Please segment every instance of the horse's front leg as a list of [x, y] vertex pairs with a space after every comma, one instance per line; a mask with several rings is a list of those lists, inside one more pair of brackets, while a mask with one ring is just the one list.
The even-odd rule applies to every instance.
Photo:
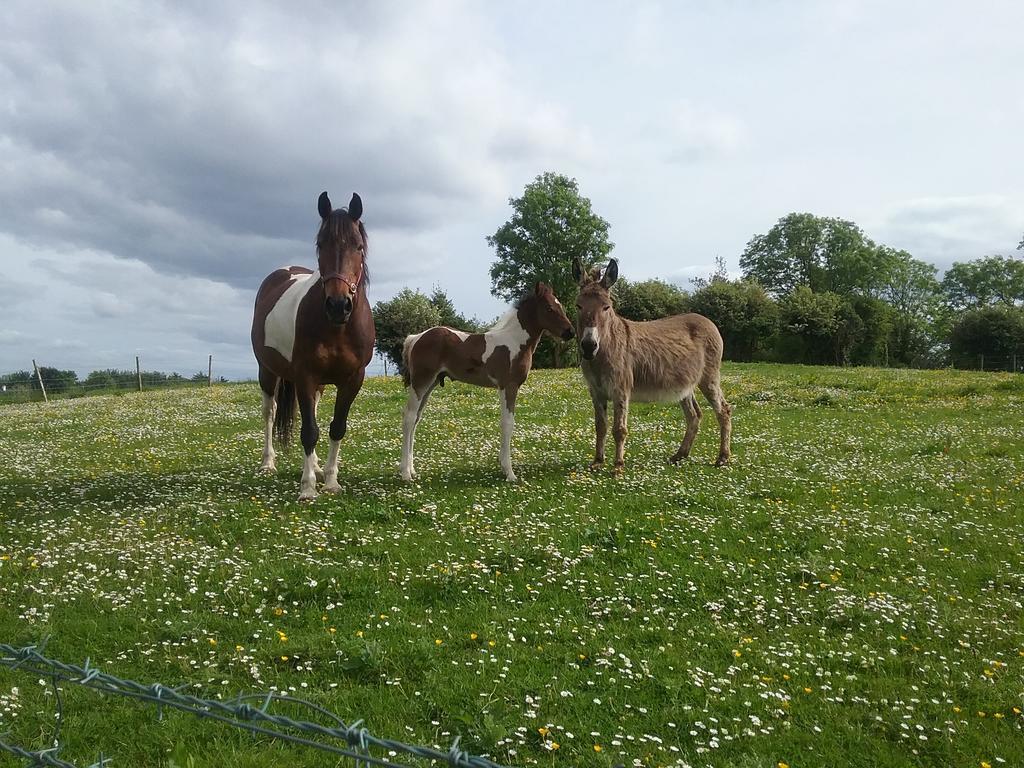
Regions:
[[[318, 417], [317, 415], [319, 403], [322, 397], [324, 390], [324, 386], [320, 386], [315, 390], [313, 404], [313, 416], [314, 422], [318, 424]], [[323, 482], [325, 478], [324, 472], [314, 447], [313, 458], [314, 470], [317, 481]]]
[[628, 397], [620, 396], [614, 399], [614, 412], [613, 435], [616, 448], [614, 470], [620, 473], [624, 467], [625, 443], [628, 431], [627, 425], [628, 419], [629, 401]]
[[330, 441], [328, 457], [324, 471], [325, 480], [323, 491], [330, 493], [337, 493], [342, 489], [337, 480], [340, 443], [347, 430], [347, 418], [352, 404], [362, 385], [365, 375], [365, 369], [361, 368], [357, 373], [352, 376], [346, 384], [338, 387], [333, 420], [330, 425]]
[[605, 460], [605, 447], [607, 435], [608, 420], [607, 417], [607, 400], [592, 392], [592, 399], [594, 407], [596, 440], [594, 459], [591, 465], [592, 469], [597, 468], [603, 465]]
[[296, 382], [298, 401], [301, 417], [301, 440], [305, 455], [300, 488], [299, 501], [311, 501], [317, 497], [316, 483], [316, 468], [317, 464], [315, 450], [319, 435], [319, 430], [315, 415], [315, 401], [316, 387], [307, 383]]
[[517, 478], [512, 467], [511, 454], [511, 440], [515, 424], [515, 406], [519, 385], [510, 385], [501, 390], [501, 426], [502, 440], [500, 452], [500, 464], [505, 473], [507, 482], [516, 482]]

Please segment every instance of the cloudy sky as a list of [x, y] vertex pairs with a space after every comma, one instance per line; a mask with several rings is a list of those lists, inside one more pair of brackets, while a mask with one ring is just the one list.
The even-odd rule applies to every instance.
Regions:
[[7, 2], [0, 4], [0, 372], [30, 367], [32, 358], [62, 368], [130, 367], [139, 353], [146, 367], [193, 373], [213, 354], [217, 372], [235, 379], [255, 375], [248, 338], [255, 287], [280, 264], [313, 264], [317, 195], [326, 188], [339, 206], [358, 190], [371, 243], [372, 301], [386, 299], [403, 287], [444, 287], [464, 312], [492, 318], [503, 307], [489, 293], [490, 252], [484, 238], [508, 218], [507, 199], [546, 169], [574, 176], [610, 229], [625, 276], [661, 277], [687, 285], [690, 277], [710, 272], [718, 255], [735, 269], [744, 243], [792, 210], [854, 219], [873, 238], [939, 265], [1013, 250], [1024, 231], [1024, 5], [1017, 2], [538, 2], [207, 3]]

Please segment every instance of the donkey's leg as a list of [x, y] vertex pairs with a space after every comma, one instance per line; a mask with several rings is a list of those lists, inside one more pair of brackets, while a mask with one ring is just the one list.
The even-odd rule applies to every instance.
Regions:
[[414, 469], [414, 453], [415, 433], [427, 400], [436, 385], [436, 379], [425, 386], [421, 394], [414, 382], [410, 384], [409, 393], [403, 415], [403, 445], [400, 469], [402, 479], [408, 482], [413, 480], [416, 476]]
[[607, 410], [607, 400], [592, 392], [591, 395], [594, 407], [596, 440], [594, 460], [591, 464], [592, 469], [602, 466], [605, 460], [605, 446], [606, 442], [608, 425]]
[[330, 425], [330, 437], [328, 458], [325, 467], [325, 482], [323, 490], [329, 493], [339, 492], [341, 488], [337, 480], [340, 443], [347, 430], [347, 419], [350, 408], [363, 383], [365, 376], [365, 369], [361, 368], [346, 383], [338, 387], [333, 419]]
[[614, 416], [613, 433], [616, 451], [614, 469], [617, 473], [624, 468], [625, 443], [628, 431], [627, 425], [628, 421], [629, 401], [628, 397], [620, 397], [615, 398], [613, 405]]
[[[325, 478], [324, 470], [314, 448], [313, 457], [314, 470], [317, 481], [323, 482]], [[318, 424], [317, 416], [318, 406], [324, 391], [324, 387], [320, 386], [315, 390], [313, 406], [313, 419]]]
[[299, 501], [310, 501], [316, 498], [315, 448], [319, 437], [319, 431], [314, 412], [314, 402], [315, 386], [307, 382], [296, 382], [296, 387], [302, 422], [301, 429], [301, 440], [305, 454], [299, 497]]
[[712, 376], [707, 377], [700, 385], [701, 390], [710, 403], [715, 412], [720, 428], [720, 450], [715, 465], [720, 466], [727, 464], [730, 458], [731, 418], [732, 406], [727, 403], [721, 389], [719, 376], [717, 372]]
[[515, 404], [519, 386], [509, 384], [506, 388], [499, 390], [501, 406], [501, 424], [502, 440], [500, 452], [500, 464], [505, 473], [507, 482], [516, 482], [517, 478], [513, 470], [511, 458], [511, 440], [515, 425]]
[[262, 416], [264, 423], [264, 446], [262, 460], [261, 471], [269, 473], [276, 472], [276, 453], [273, 447], [273, 427], [277, 409], [275, 395], [279, 380], [277, 376], [261, 365], [259, 371], [259, 379], [262, 395]]
[[677, 452], [668, 460], [672, 463], [676, 463], [688, 457], [699, 428], [702, 415], [701, 410], [694, 396], [692, 394], [679, 401], [686, 421], [686, 428], [683, 440]]

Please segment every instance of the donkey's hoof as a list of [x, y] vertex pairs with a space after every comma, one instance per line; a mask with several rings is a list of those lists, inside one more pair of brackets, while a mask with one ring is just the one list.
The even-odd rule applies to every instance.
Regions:
[[613, 467], [613, 474], [617, 476], [621, 476], [624, 472], [625, 468], [624, 462], [616, 462]]
[[722, 467], [728, 465], [730, 459], [730, 455], [720, 455], [715, 462], [715, 466]]
[[332, 483], [327, 483], [322, 487], [322, 491], [329, 494], [335, 494], [340, 493], [342, 489], [340, 485], [335, 481]]
[[506, 476], [506, 481], [510, 483], [514, 483], [519, 481], [518, 480], [517, 476], [513, 473], [508, 473]]
[[407, 471], [403, 470], [401, 473], [401, 479], [405, 482], [413, 482], [416, 478], [415, 472], [411, 471]]
[[676, 453], [669, 457], [668, 462], [671, 464], [676, 465], [688, 458], [688, 454]]
[[602, 468], [604, 464], [604, 460], [593, 460], [589, 465], [589, 469], [593, 471], [593, 470], [597, 470]]
[[272, 462], [268, 462], [263, 464], [260, 468], [260, 473], [267, 475], [271, 475], [276, 473], [277, 471], [276, 465]]

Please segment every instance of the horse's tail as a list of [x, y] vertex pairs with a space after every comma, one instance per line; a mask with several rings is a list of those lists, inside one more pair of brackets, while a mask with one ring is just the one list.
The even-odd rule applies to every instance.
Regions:
[[293, 382], [281, 378], [277, 389], [276, 398], [275, 435], [280, 444], [287, 445], [291, 440], [294, 424], [294, 419], [297, 401], [295, 386]]
[[410, 361], [411, 351], [414, 343], [419, 335], [408, 335], [404, 341], [402, 355], [402, 377], [404, 386], [409, 387], [411, 383]]

